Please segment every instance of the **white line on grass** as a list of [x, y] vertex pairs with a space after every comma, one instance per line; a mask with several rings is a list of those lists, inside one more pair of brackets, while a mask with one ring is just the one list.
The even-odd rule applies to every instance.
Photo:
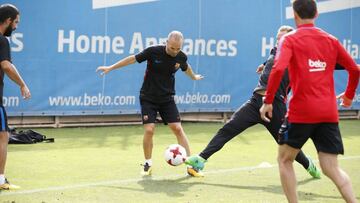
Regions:
[[[134, 178], [132, 179], [114, 180], [80, 184], [64, 186], [60, 186], [44, 188], [35, 189], [31, 190], [15, 191], [11, 191], [4, 193], [0, 193], [0, 196], [8, 196], [28, 194], [38, 193], [42, 192], [57, 191], [73, 189], [85, 188], [89, 187], [98, 186], [104, 186], [118, 184], [122, 184], [138, 182], [138, 181], [145, 180], [145, 178]], [[241, 167], [239, 168], [225, 169], [215, 170], [204, 172], [204, 174], [220, 174], [224, 173], [233, 172], [253, 170], [260, 169], [273, 168], [277, 166], [277, 164], [270, 164], [266, 162], [264, 162], [256, 166]], [[165, 179], [182, 177], [185, 175], [181, 175], [180, 174], [176, 175], [162, 176], [156, 177], [152, 177], [151, 180], [161, 180]], [[360, 159], [360, 156], [350, 156], [346, 157], [339, 157], [339, 160], [349, 160]]]

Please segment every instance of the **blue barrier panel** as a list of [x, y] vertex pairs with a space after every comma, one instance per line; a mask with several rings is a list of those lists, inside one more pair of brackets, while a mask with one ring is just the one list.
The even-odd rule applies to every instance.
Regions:
[[[176, 101], [181, 112], [216, 111], [232, 111], [248, 99], [257, 83], [258, 76], [255, 72], [257, 66], [265, 60], [275, 43], [274, 37], [279, 26], [285, 24], [294, 26], [290, 1], [278, 0], [266, 1], [258, 0], [250, 1], [226, 0], [221, 1], [209, 0], [135, 0], [131, 1], [117, 0], [108, 1], [96, 0], [73, 1], [69, 0], [56, 1], [36, 0], [29, 1], [17, 0], [8, 0], [21, 10], [21, 20], [19, 27], [10, 39], [13, 61], [27, 82], [32, 94], [31, 101], [24, 101], [20, 98], [18, 87], [6, 79], [4, 101], [9, 115], [74, 115], [127, 114], [138, 113], [140, 109], [138, 96], [146, 67], [145, 63], [131, 65], [102, 77], [94, 72], [99, 65], [109, 65], [130, 54], [134, 54], [153, 44], [163, 43], [171, 30], [180, 30], [185, 36], [183, 51], [187, 54], [194, 71], [204, 75], [205, 79], [201, 81], [193, 81], [180, 71], [176, 74]], [[338, 38], [355, 60], [359, 63], [360, 30], [360, 1], [340, 0], [329, 0], [327, 1], [318, 1], [321, 13], [316, 25], [331, 33]], [[335, 72], [337, 93], [343, 92], [348, 77], [345, 71]], [[352, 109], [360, 109], [360, 94], [358, 89]]]

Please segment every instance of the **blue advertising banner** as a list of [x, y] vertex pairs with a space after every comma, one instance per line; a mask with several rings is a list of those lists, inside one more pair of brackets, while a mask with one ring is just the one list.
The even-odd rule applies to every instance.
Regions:
[[[188, 56], [188, 61], [196, 72], [206, 76], [202, 81], [193, 81], [179, 70], [176, 75], [176, 101], [181, 112], [199, 112], [234, 111], [251, 96], [253, 89], [257, 85], [258, 76], [255, 72], [258, 65], [266, 60], [270, 50], [275, 44], [275, 37], [278, 27], [285, 24], [294, 26], [290, 0], [256, 0], [250, 1], [228, 0], [115, 0], [63, 0], [59, 1], [41, 0], [24, 1], [20, 0], [7, 1], [17, 6], [21, 13], [20, 25], [10, 39], [13, 62], [27, 83], [32, 93], [32, 100], [26, 101], [21, 99], [19, 88], [6, 77], [5, 81], [4, 102], [9, 115], [90, 115], [113, 114], [134, 114], [140, 111], [138, 98], [146, 67], [145, 63], [131, 65], [115, 71], [103, 77], [94, 71], [100, 65], [110, 65], [129, 55], [138, 53], [148, 46], [164, 43], [169, 32], [173, 30], [180, 30], [185, 36], [183, 50]], [[317, 26], [336, 36], [358, 64], [359, 63], [360, 29], [360, 0], [324, 0], [318, 2], [320, 15], [317, 21]], [[336, 71], [335, 76], [337, 93], [341, 93], [345, 88], [347, 79], [347, 71]], [[352, 109], [360, 109], [360, 93], [358, 89]]]

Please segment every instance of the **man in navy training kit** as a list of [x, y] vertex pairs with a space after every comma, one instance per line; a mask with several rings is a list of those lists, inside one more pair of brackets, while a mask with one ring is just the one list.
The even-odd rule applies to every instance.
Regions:
[[5, 109], [3, 105], [4, 73], [13, 81], [18, 85], [19, 85], [21, 94], [24, 99], [28, 99], [31, 95], [29, 90], [27, 86], [18, 72], [16, 68], [12, 63], [11, 58], [10, 47], [8, 39], [5, 37], [10, 37], [12, 32], [16, 29], [18, 24], [20, 20], [20, 16], [19, 11], [16, 7], [10, 4], [4, 4], [0, 6], [0, 190], [16, 189], [20, 187], [9, 183], [4, 174], [7, 155], [7, 148], [9, 137], [7, 122], [7, 118]]
[[344, 149], [338, 123], [339, 122], [333, 75], [336, 62], [345, 68], [349, 75], [346, 91], [341, 96], [342, 101], [340, 105], [350, 107], [359, 82], [360, 69], [338, 40], [333, 36], [314, 26], [315, 19], [318, 15], [316, 0], [294, 0], [293, 5], [294, 17], [297, 28], [296, 32], [292, 32], [284, 36], [279, 43], [279, 50], [275, 58], [274, 66], [271, 72], [263, 105], [260, 110], [262, 119], [268, 123], [273, 117], [273, 103], [276, 91], [286, 68], [289, 74], [293, 95], [289, 102], [288, 115], [288, 127], [284, 135], [279, 138], [278, 163], [282, 187], [288, 201], [292, 203], [299, 202], [296, 189], [297, 183], [293, 165], [293, 161], [307, 140], [311, 138], [317, 150], [320, 164], [323, 173], [332, 180], [337, 187], [346, 202], [357, 202], [354, 194], [349, 176], [338, 165], [338, 154], [344, 154]]
[[[286, 73], [282, 79], [281, 85], [276, 94], [274, 116], [270, 123], [265, 122], [260, 118], [259, 110], [262, 104], [262, 98], [265, 94], [269, 75], [272, 68], [277, 47], [275, 46], [271, 51], [269, 57], [266, 62], [264, 68], [261, 64], [258, 68], [257, 72], [261, 72], [261, 73], [257, 87], [254, 89], [253, 96], [234, 113], [231, 118], [215, 135], [204, 150], [200, 154], [189, 157], [185, 162], [190, 165], [199, 170], [203, 170], [205, 161], [216, 152], [220, 150], [227, 142], [251, 126], [258, 124], [264, 125], [276, 141], [278, 141], [278, 132], [284, 120], [286, 112], [286, 97], [289, 90], [289, 79]], [[320, 178], [320, 172], [310, 158], [306, 156], [301, 150], [296, 157], [296, 161], [300, 163], [310, 174], [313, 178]], [[293, 30], [293, 28], [289, 26], [281, 26], [278, 31], [277, 36], [277, 42], [285, 34]]]
[[[98, 67], [97, 71], [102, 71], [102, 74], [105, 74], [112, 70], [120, 68], [136, 62], [140, 63], [147, 60], [147, 67], [144, 79], [140, 93], [140, 101], [142, 116], [142, 120], [144, 127], [143, 147], [145, 160], [141, 174], [144, 175], [151, 175], [152, 169], [152, 159], [153, 138], [157, 113], [159, 113], [162, 119], [170, 128], [175, 135], [179, 144], [185, 148], [188, 155], [190, 155], [190, 149], [187, 137], [182, 127], [179, 113], [174, 100], [175, 90], [175, 73], [180, 69], [186, 73], [192, 80], [201, 80], [203, 76], [193, 73], [191, 66], [187, 62], [187, 57], [185, 53], [181, 51], [184, 39], [182, 33], [178, 31], [172, 31], [168, 36], [166, 45], [160, 45], [148, 47], [141, 52], [135, 55], [131, 55], [110, 66], [102, 66]], [[187, 173], [192, 176], [196, 177], [201, 176], [196, 170], [191, 167], [187, 167]]]

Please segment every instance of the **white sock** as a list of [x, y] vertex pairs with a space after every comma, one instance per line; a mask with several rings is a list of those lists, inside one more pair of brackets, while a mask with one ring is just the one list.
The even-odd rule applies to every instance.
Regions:
[[5, 178], [4, 174], [0, 174], [0, 185], [5, 183]]
[[150, 166], [152, 166], [152, 160], [150, 159], [146, 159], [144, 163], [145, 165], [146, 163]]

